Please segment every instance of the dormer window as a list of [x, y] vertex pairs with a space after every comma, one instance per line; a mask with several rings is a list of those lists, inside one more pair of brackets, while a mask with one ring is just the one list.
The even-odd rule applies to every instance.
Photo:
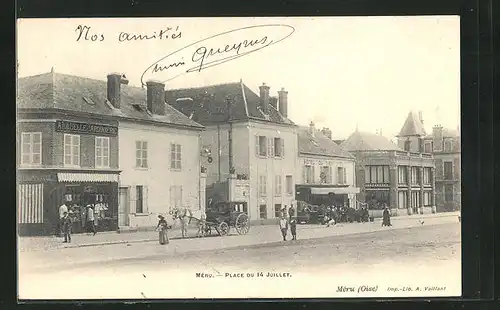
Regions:
[[408, 152], [410, 152], [411, 141], [408, 139], [405, 141], [404, 148], [404, 150]]
[[452, 140], [450, 139], [448, 140], [446, 140], [444, 144], [444, 151], [447, 152], [451, 152], [452, 150]]

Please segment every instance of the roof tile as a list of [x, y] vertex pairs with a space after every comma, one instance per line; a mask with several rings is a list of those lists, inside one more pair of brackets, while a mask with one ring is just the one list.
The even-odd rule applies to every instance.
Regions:
[[298, 127], [298, 140], [299, 152], [302, 153], [322, 155], [349, 158], [355, 158], [349, 152], [324, 135], [321, 131], [315, 129], [314, 136], [309, 133], [309, 127]]
[[402, 150], [387, 138], [383, 136], [365, 132], [361, 132], [357, 130], [346, 139], [346, 140], [342, 142], [341, 146], [345, 149], [351, 152], [358, 151], [378, 151], [382, 150], [387, 151], [398, 150]]

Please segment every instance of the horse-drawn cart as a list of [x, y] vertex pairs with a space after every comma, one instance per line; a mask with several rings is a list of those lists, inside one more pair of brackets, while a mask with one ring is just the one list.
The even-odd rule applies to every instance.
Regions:
[[206, 212], [205, 231], [205, 235], [210, 235], [214, 230], [218, 235], [223, 236], [228, 235], [231, 227], [235, 228], [239, 235], [244, 235], [248, 233], [250, 229], [250, 223], [248, 215], [248, 207], [246, 202], [235, 202], [221, 201], [207, 206]]

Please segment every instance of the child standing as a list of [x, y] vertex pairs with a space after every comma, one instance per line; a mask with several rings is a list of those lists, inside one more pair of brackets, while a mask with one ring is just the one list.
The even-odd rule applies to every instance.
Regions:
[[71, 241], [72, 222], [72, 220], [68, 213], [69, 212], [64, 212], [63, 221], [63, 223], [64, 243], [70, 243]]
[[204, 237], [205, 233], [206, 225], [206, 216], [203, 214], [202, 214], [198, 223], [198, 230], [196, 234], [197, 237]]

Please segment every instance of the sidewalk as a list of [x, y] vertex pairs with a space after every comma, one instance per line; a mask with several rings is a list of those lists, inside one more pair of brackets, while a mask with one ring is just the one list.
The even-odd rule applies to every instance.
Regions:
[[[102, 232], [94, 236], [90, 234], [81, 234], [73, 235], [71, 244], [62, 243], [62, 238], [52, 236], [46, 237], [18, 237], [18, 249], [20, 252], [43, 251], [55, 250], [63, 248], [73, 248], [108, 245], [116, 244], [152, 242], [157, 242], [158, 238], [158, 233], [154, 231], [139, 231], [130, 233]], [[380, 224], [382, 219], [375, 219], [375, 222], [365, 223], [344, 223], [328, 228], [322, 225], [299, 225], [297, 227], [299, 238], [319, 238], [332, 235], [352, 234], [377, 231], [384, 229]], [[458, 212], [445, 213], [417, 215], [403, 215], [391, 218], [395, 228], [407, 228], [422, 225], [421, 222], [429, 224], [438, 224], [442, 222], [448, 223], [454, 221], [458, 222]], [[277, 234], [275, 225], [264, 225], [260, 226], [252, 226], [248, 234], [244, 236], [238, 236], [238, 238], [214, 237], [220, 239], [241, 241], [244, 245], [244, 240], [249, 238], [253, 243], [257, 242], [261, 243], [270, 240], [279, 241], [279, 234]], [[194, 238], [197, 228], [188, 228], [188, 236], [191, 237], [177, 242], [193, 242], [190, 240], [206, 240], [212, 237], [200, 238]], [[179, 228], [169, 230], [169, 238], [172, 240], [181, 239], [181, 233]], [[231, 229], [229, 237], [237, 235], [235, 230]], [[276, 233], [278, 239], [274, 240]]]

